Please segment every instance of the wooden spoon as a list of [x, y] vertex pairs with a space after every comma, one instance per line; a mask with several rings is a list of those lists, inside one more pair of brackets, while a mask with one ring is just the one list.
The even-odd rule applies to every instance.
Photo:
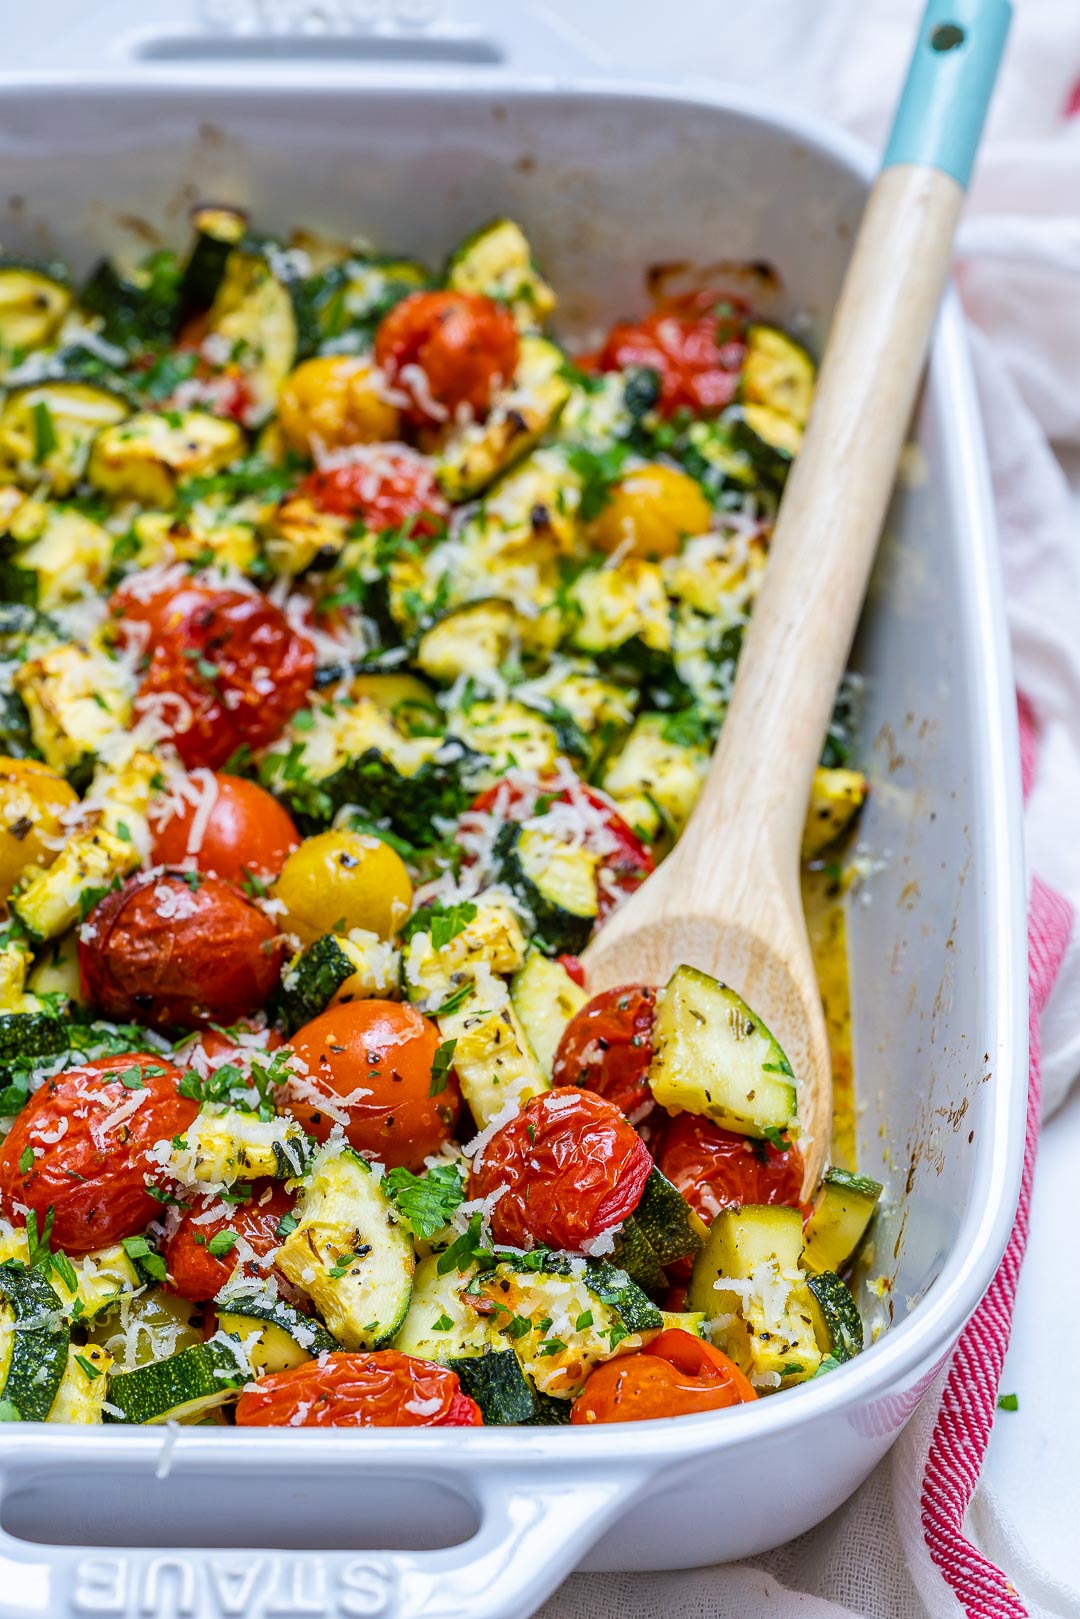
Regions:
[[732, 699], [699, 802], [680, 841], [655, 875], [611, 918], [584, 955], [590, 992], [635, 981], [662, 985], [680, 963], [699, 967], [732, 986], [780, 1040], [799, 1082], [800, 1144], [805, 1156], [804, 1196], [815, 1188], [828, 1154], [832, 1121], [831, 1068], [822, 1004], [809, 944], [800, 891], [800, 844], [811, 783], [860, 611], [949, 265], [953, 235], [1009, 22], [1009, 0], [930, 0], [882, 169], [870, 193], [829, 335], [802, 449], [788, 479], [770, 547], [770, 560], [740, 656]]

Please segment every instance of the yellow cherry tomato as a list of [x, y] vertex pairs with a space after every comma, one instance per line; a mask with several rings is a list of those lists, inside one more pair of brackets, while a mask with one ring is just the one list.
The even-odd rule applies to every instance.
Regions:
[[412, 898], [412, 885], [406, 867], [396, 852], [376, 837], [347, 830], [335, 830], [308, 837], [288, 857], [275, 886], [275, 894], [286, 906], [285, 926], [307, 945], [326, 933], [363, 929], [387, 940], [393, 937], [408, 915]]
[[0, 899], [7, 899], [18, 880], [30, 866], [47, 867], [56, 857], [58, 850], [48, 845], [66, 834], [60, 816], [78, 802], [76, 794], [61, 775], [38, 761], [0, 757]]
[[278, 414], [279, 425], [290, 448], [302, 454], [313, 454], [316, 448], [334, 449], [362, 443], [394, 440], [400, 435], [400, 411], [384, 397], [385, 386], [377, 384], [370, 361], [353, 355], [317, 356], [300, 364], [286, 380], [279, 399]]
[[611, 489], [610, 498], [589, 527], [588, 536], [591, 542], [609, 554], [659, 560], [677, 553], [683, 540], [708, 530], [712, 516], [710, 504], [700, 486], [686, 473], [660, 463], [654, 463], [626, 472]]

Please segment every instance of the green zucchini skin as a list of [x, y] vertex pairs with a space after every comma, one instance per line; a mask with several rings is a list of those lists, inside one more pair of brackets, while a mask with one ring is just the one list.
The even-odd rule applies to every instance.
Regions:
[[678, 1189], [654, 1167], [648, 1177], [640, 1200], [632, 1215], [633, 1221], [650, 1243], [660, 1265], [666, 1266], [697, 1253], [702, 1246], [703, 1236], [699, 1221]]
[[823, 1351], [839, 1361], [846, 1362], [862, 1352], [864, 1345], [864, 1326], [855, 1300], [846, 1284], [834, 1272], [824, 1272], [807, 1277], [807, 1285], [821, 1320], [815, 1320], [815, 1330]]
[[635, 1214], [626, 1218], [616, 1239], [613, 1254], [613, 1262], [628, 1275], [632, 1282], [644, 1292], [652, 1294], [663, 1292], [667, 1286], [667, 1278], [656, 1250], [645, 1231], [637, 1221]]
[[539, 1397], [529, 1383], [513, 1350], [488, 1350], [480, 1354], [450, 1357], [445, 1363], [458, 1377], [463, 1392], [475, 1401], [480, 1409], [485, 1425], [509, 1425], [527, 1423], [537, 1415]]
[[499, 831], [493, 851], [503, 879], [534, 916], [537, 936], [547, 952], [553, 955], [568, 954], [575, 955], [584, 949], [595, 927], [597, 913], [595, 908], [586, 914], [575, 913], [546, 892], [541, 885], [526, 873], [521, 858], [522, 825], [509, 822]]
[[572, 1401], [543, 1394], [538, 1391], [536, 1395], [537, 1409], [534, 1415], [524, 1420], [524, 1425], [535, 1426], [569, 1425], [571, 1419]]
[[175, 255], [164, 250], [149, 256], [142, 266], [129, 273], [120, 270], [112, 260], [106, 258], [99, 262], [82, 288], [79, 299], [83, 307], [103, 318], [105, 339], [124, 347], [134, 349], [166, 344], [172, 339], [178, 322], [180, 273]]
[[339, 988], [357, 969], [333, 934], [327, 934], [311, 944], [288, 970], [279, 998], [278, 1010], [290, 1035], [323, 1012]]
[[873, 1179], [831, 1167], [826, 1173], [806, 1227], [803, 1263], [810, 1272], [839, 1272], [849, 1265], [862, 1244], [883, 1190], [882, 1185]]
[[[11, 1349], [2, 1396], [13, 1404], [24, 1421], [45, 1421], [66, 1370], [70, 1331], [63, 1318], [61, 1301], [41, 1271], [13, 1259], [0, 1264], [0, 1295], [14, 1319], [11, 1329]], [[22, 1328], [19, 1324], [46, 1315], [52, 1318], [45, 1323]]]
[[379, 750], [371, 748], [324, 779], [308, 779], [301, 773], [290, 781], [269, 780], [265, 783], [288, 809], [304, 836], [328, 828], [336, 813], [347, 804], [363, 804], [368, 820], [388, 823], [395, 834], [418, 846], [430, 838], [433, 816], [453, 820], [470, 804], [475, 794], [474, 779], [484, 764], [483, 756], [450, 737], [443, 746], [411, 776], [402, 774]]
[[230, 208], [210, 206], [195, 209], [192, 220], [196, 236], [181, 276], [178, 292], [179, 318], [181, 323], [192, 315], [209, 309], [221, 283], [229, 253], [247, 233], [247, 220], [242, 211]]
[[633, 1334], [664, 1326], [662, 1313], [643, 1291], [621, 1268], [607, 1261], [590, 1261], [586, 1268], [586, 1285], [603, 1301], [616, 1309], [628, 1333]]
[[123, 1413], [120, 1417], [107, 1410], [104, 1414], [107, 1421], [143, 1425], [160, 1423], [184, 1413], [190, 1413], [224, 1403], [247, 1381], [247, 1373], [241, 1368], [236, 1355], [222, 1343], [209, 1341], [201, 1344], [194, 1344], [165, 1359], [128, 1371], [109, 1375], [108, 1404]]

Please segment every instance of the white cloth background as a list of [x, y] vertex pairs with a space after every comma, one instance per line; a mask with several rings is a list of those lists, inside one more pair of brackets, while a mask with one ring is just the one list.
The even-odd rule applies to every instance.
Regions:
[[[1080, 84], [1080, 0], [1017, 0], [1016, 20], [958, 248], [957, 280], [969, 316], [996, 495], [1018, 686], [1032, 702], [1043, 732], [1039, 774], [1027, 813], [1029, 868], [1067, 897], [1080, 916], [1080, 567], [1068, 486], [1047, 439], [1080, 451], [1080, 115], [1066, 117]], [[801, 1539], [748, 1565], [645, 1576], [573, 1576], [541, 1611], [542, 1619], [841, 1619], [962, 1619], [963, 1610], [931, 1564], [920, 1533], [918, 1491], [937, 1400], [933, 1389], [901, 1439], [854, 1500]], [[582, 37], [627, 71], [652, 75], [740, 77], [828, 115], [878, 146], [884, 140], [923, 0], [766, 0], [674, 6], [650, 26], [638, 0], [576, 5], [549, 0], [549, 11], [563, 11]], [[968, 1515], [967, 1533], [986, 1555], [1005, 1569], [1033, 1617], [1057, 1619], [1080, 1616], [1080, 1549], [1073, 1590], [1035, 1566], [1020, 1544], [1006, 1495], [979, 1487]], [[1042, 1022], [1044, 1115], [1059, 1105], [1080, 1070], [1080, 929], [1078, 925]], [[1076, 1384], [1066, 1372], [1062, 1396]]]

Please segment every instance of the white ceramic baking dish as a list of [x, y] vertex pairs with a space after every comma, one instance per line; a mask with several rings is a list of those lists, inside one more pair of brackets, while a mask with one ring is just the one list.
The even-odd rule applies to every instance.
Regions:
[[[897, 497], [855, 656], [868, 681], [864, 753], [875, 787], [861, 830], [870, 872], [850, 913], [861, 1165], [889, 1182], [876, 1250], [893, 1325], [858, 1361], [798, 1391], [719, 1415], [600, 1429], [308, 1432], [183, 1429], [172, 1444], [160, 1430], [0, 1429], [0, 1607], [6, 1615], [419, 1615], [506, 1619], [529, 1612], [572, 1569], [662, 1569], [746, 1556], [805, 1530], [852, 1493], [894, 1439], [989, 1282], [1010, 1228], [1019, 1178], [1026, 1085], [1023, 890], [1014, 708], [987, 478], [960, 314], [946, 301], [917, 423], [919, 473]], [[832, 307], [869, 172], [866, 155], [828, 130], [743, 94], [514, 79], [499, 70], [377, 83], [366, 73], [245, 78], [173, 66], [154, 75], [0, 83], [0, 238], [7, 250], [54, 251], [77, 264], [155, 229], [178, 238], [196, 198], [238, 201], [271, 230], [298, 223], [355, 233], [435, 260], [476, 222], [505, 210], [522, 220], [578, 329], [641, 306], [643, 268], [658, 261], [767, 260], [781, 272], [782, 291], [759, 290], [780, 313], [805, 312], [820, 334]]]

